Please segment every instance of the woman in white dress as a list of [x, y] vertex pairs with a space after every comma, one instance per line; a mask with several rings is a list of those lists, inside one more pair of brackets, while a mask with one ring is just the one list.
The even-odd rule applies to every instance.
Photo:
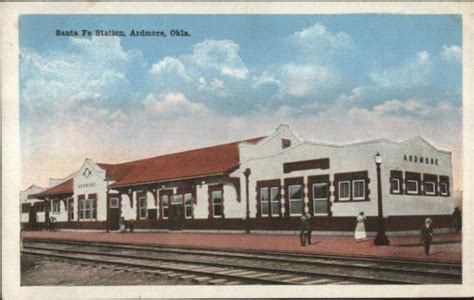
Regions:
[[358, 216], [357, 217], [357, 224], [355, 230], [355, 236], [356, 242], [360, 242], [365, 240], [367, 238], [364, 221], [366, 220], [366, 215], [365, 217], [364, 212], [360, 212]]

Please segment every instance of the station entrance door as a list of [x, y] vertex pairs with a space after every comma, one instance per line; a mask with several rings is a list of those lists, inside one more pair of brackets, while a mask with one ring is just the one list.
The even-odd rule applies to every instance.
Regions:
[[109, 218], [110, 229], [113, 230], [118, 230], [119, 228], [120, 215], [119, 198], [109, 198]]
[[182, 230], [184, 225], [184, 208], [183, 195], [173, 195], [171, 198], [171, 214], [169, 218], [169, 225], [170, 230]]

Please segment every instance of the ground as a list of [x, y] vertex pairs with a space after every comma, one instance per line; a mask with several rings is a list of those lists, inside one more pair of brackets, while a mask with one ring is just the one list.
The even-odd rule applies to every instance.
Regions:
[[58, 261], [54, 261], [27, 255], [21, 255], [21, 286], [64, 286], [111, 285], [184, 285], [197, 284], [193, 282], [180, 279], [171, 279], [165, 276], [159, 276], [150, 274], [120, 271], [109, 268], [100, 268], [90, 267]]

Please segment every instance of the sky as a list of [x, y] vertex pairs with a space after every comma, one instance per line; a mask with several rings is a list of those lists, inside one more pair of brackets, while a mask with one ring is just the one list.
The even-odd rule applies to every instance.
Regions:
[[[302, 139], [344, 143], [379, 138], [404, 140], [419, 134], [436, 146], [453, 152], [454, 188], [462, 190], [462, 18], [454, 15], [342, 14], [338, 15], [21, 15], [20, 23], [20, 112], [22, 188], [34, 184], [47, 186], [49, 177], [63, 178], [78, 169], [86, 157], [98, 162], [115, 163], [270, 134], [281, 123], [289, 124]], [[133, 30], [165, 31], [167, 37], [140, 37], [128, 35]], [[97, 29], [123, 31], [126, 36], [94, 36]], [[56, 36], [57, 30], [78, 32], [79, 36]], [[190, 36], [171, 36], [171, 30], [186, 30]], [[82, 36], [82, 30], [91, 30], [92, 36]]]

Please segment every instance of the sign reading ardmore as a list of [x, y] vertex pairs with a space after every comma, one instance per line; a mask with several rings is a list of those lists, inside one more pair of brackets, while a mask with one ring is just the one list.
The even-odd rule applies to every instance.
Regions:
[[435, 165], [439, 165], [438, 160], [438, 159], [427, 157], [413, 155], [409, 155], [405, 154], [403, 160], [417, 163], [421, 163]]

